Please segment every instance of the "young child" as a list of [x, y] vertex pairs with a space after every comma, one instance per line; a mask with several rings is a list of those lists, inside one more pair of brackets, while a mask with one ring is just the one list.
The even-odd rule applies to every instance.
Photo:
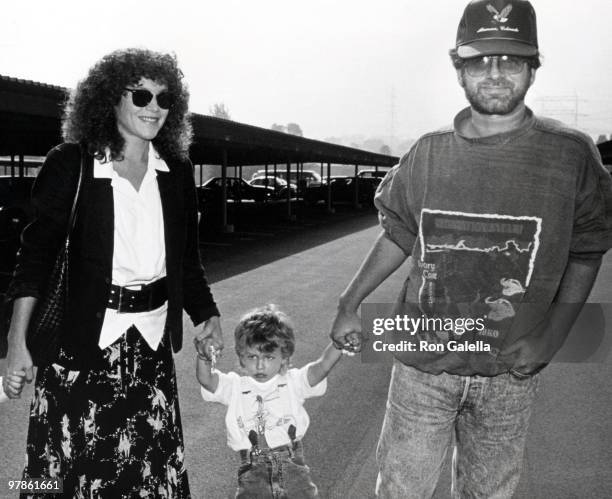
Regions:
[[295, 338], [289, 319], [272, 304], [254, 310], [243, 316], [235, 330], [235, 349], [245, 376], [234, 372], [222, 373], [214, 368], [214, 348], [211, 355], [212, 342], [207, 339], [195, 344], [198, 351], [197, 373], [203, 400], [227, 404], [226, 425], [228, 445], [240, 454], [241, 464], [238, 473], [238, 489], [235, 498], [289, 498], [318, 497], [317, 488], [311, 480], [309, 468], [305, 465], [301, 440], [309, 427], [309, 417], [303, 406], [304, 399], [324, 395], [327, 386], [326, 377], [342, 355], [342, 351], [329, 344], [319, 359], [299, 369], [288, 367], [295, 348]]
[[19, 398], [22, 390], [25, 383], [25, 377], [26, 373], [22, 370], [23, 371], [15, 371], [4, 379], [1, 375], [0, 378], [0, 403], [9, 400], [8, 394], [5, 392], [9, 391], [16, 396], [14, 398]]

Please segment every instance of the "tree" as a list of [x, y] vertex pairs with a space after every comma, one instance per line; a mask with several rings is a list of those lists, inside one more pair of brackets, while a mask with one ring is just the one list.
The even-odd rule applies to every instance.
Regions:
[[303, 136], [303, 133], [301, 128], [298, 124], [294, 123], [288, 123], [286, 127], [286, 131], [287, 133], [299, 136]]
[[209, 112], [211, 116], [228, 120], [231, 120], [231, 118], [228, 107], [224, 103], [216, 103], [210, 107]]
[[379, 154], [390, 155], [391, 155], [391, 149], [387, 144], [383, 144], [380, 148], [379, 152], [381, 153]]
[[274, 123], [270, 128], [275, 131], [286, 133], [286, 127], [283, 125], [279, 125], [281, 124]]

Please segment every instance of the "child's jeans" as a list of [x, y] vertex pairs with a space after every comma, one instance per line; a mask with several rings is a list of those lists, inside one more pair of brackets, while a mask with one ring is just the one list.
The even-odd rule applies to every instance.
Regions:
[[241, 465], [238, 474], [238, 489], [236, 493], [236, 499], [286, 499], [319, 498], [316, 485], [312, 482], [309, 467], [304, 464], [302, 443], [298, 441], [291, 446], [285, 446], [272, 449], [264, 449], [258, 454], [248, 451], [240, 451]]

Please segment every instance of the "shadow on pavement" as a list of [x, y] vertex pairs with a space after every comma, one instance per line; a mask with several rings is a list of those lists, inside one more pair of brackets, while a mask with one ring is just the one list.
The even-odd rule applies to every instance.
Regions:
[[335, 206], [335, 213], [327, 213], [323, 205], [308, 207], [296, 206], [294, 212], [295, 220], [288, 220], [285, 215], [283, 206], [265, 206], [244, 203], [242, 207], [234, 207], [228, 218], [234, 227], [234, 232], [225, 233], [218, 229], [209, 227], [205, 216], [200, 223], [200, 251], [209, 282], [213, 283], [273, 262], [277, 260], [306, 250], [352, 233], [370, 228], [378, 223], [376, 211], [371, 207], [356, 209], [349, 206]]

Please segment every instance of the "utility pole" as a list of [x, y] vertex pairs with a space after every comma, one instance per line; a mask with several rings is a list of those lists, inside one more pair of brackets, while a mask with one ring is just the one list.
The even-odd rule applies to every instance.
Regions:
[[574, 127], [579, 129], [579, 119], [589, 116], [580, 112], [580, 105], [584, 100], [580, 99], [576, 91], [571, 95], [563, 95], [538, 98], [536, 102], [539, 104], [540, 110], [539, 114], [565, 122]]
[[396, 109], [395, 98], [395, 93], [394, 86], [391, 87], [390, 104], [390, 130], [389, 145], [392, 154], [394, 153], [395, 143], [395, 120], [396, 118], [395, 113]]

